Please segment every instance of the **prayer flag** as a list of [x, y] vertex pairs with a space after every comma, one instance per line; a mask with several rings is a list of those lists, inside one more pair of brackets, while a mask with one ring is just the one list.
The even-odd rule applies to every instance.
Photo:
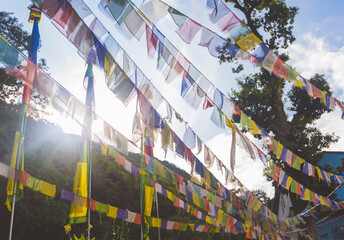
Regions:
[[186, 16], [177, 10], [171, 7], [170, 8], [169, 6], [168, 11], [170, 14], [173, 20], [177, 26], [181, 28], [187, 20], [188, 19], [187, 16]]
[[54, 197], [55, 197], [56, 191], [56, 185], [53, 185], [44, 181], [42, 181], [40, 191], [41, 193], [47, 196]]
[[147, 48], [148, 55], [151, 59], [152, 58], [154, 57], [157, 46], [158, 40], [157, 36], [153, 33], [147, 24], [146, 25], [146, 30]]
[[145, 197], [145, 201], [144, 215], [147, 216], [151, 216], [152, 207], [153, 203], [153, 197], [155, 189], [155, 188], [144, 185], [145, 193], [144, 191]]
[[193, 39], [198, 32], [202, 27], [200, 24], [188, 18], [182, 26], [176, 31], [182, 40], [189, 44], [190, 44]]
[[255, 34], [251, 33], [237, 41], [236, 44], [242, 49], [247, 52], [252, 50], [258, 45], [262, 42]]
[[215, 105], [213, 101], [209, 98], [207, 94], [205, 94], [205, 99], [203, 105], [203, 109], [208, 109], [206, 108], [213, 107]]
[[222, 20], [219, 21], [218, 26], [220, 27], [221, 31], [227, 33], [237, 25], [241, 23], [241, 22], [231, 11], [229, 14], [225, 16]]
[[217, 1], [217, 3], [215, 4], [210, 4], [215, 7], [214, 8], [212, 12], [209, 16], [210, 21], [213, 23], [217, 23], [219, 21], [231, 12], [225, 4], [221, 1]]
[[287, 70], [285, 62], [279, 58], [277, 58], [276, 62], [275, 62], [273, 70], [273, 74], [274, 74], [279, 77], [283, 78], [287, 78]]

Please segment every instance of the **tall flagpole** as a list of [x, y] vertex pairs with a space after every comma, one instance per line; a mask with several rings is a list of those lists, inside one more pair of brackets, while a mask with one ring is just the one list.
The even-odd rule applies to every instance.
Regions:
[[[15, 169], [19, 169], [23, 170], [24, 164], [24, 141], [26, 129], [27, 119], [27, 111], [30, 105], [31, 93], [32, 88], [30, 85], [24, 84], [24, 90], [22, 98], [22, 102], [19, 120], [12, 154], [11, 167], [15, 167]], [[33, 22], [33, 27], [32, 31], [30, 47], [29, 52], [29, 59], [37, 66], [37, 51], [39, 47], [39, 35], [38, 24], [40, 20], [40, 16], [41, 12], [38, 8], [31, 4], [30, 9], [30, 13], [29, 22]], [[9, 240], [13, 239], [12, 238], [14, 219], [14, 215], [15, 205], [18, 187], [18, 183], [16, 179], [14, 179], [12, 201], [11, 215], [9, 235]], [[12, 166], [12, 162], [15, 158], [15, 164], [16, 165]]]
[[87, 229], [88, 233], [88, 240], [90, 240], [91, 234], [90, 235], [91, 225], [91, 217], [90, 219], [91, 213], [90, 203], [91, 195], [91, 176], [92, 170], [91, 172], [92, 160], [92, 128], [93, 114], [94, 100], [95, 102], [94, 95], [94, 82], [93, 75], [92, 64], [88, 63], [88, 77], [87, 86], [86, 101], [86, 105], [90, 108], [86, 111], [89, 111], [89, 117], [87, 125], [88, 125], [86, 130], [87, 132], [87, 138], [89, 142], [89, 147], [88, 151], [89, 155], [88, 172], [88, 211], [87, 216], [88, 214], [88, 219], [87, 223], [88, 225]]

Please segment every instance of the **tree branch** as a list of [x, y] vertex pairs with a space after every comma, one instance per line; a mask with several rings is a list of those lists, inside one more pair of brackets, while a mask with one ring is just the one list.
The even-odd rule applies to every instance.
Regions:
[[255, 4], [257, 5], [253, 4], [250, 9], [246, 9], [246, 7], [241, 5], [240, 4], [238, 0], [233, 0], [231, 1], [235, 4], [233, 5], [242, 12], [243, 12], [245, 16], [247, 21], [247, 25], [249, 26], [251, 30], [257, 37], [263, 41], [263, 39], [262, 35], [260, 35], [256, 27], [256, 25], [255, 27], [251, 18], [251, 14], [255, 7], [259, 5], [262, 2]]

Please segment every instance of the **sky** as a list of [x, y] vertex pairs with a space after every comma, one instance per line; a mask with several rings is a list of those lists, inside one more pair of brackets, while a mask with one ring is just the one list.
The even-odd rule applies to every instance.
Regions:
[[[301, 1], [287, 0], [287, 4], [299, 7], [299, 13], [296, 17], [294, 34], [297, 40], [287, 49], [291, 59], [289, 63], [305, 78], [309, 78], [316, 73], [324, 73], [334, 92], [334, 96], [340, 99], [344, 99], [344, 83], [342, 79], [344, 75], [344, 69], [342, 64], [344, 59], [344, 29], [341, 25], [344, 20], [344, 15], [341, 11], [344, 6], [344, 2], [340, 0], [327, 1], [313, 0], [305, 0]], [[224, 163], [229, 163], [230, 139], [231, 137], [228, 130], [224, 131], [214, 126], [209, 120], [212, 111], [195, 111], [180, 98], [178, 85], [175, 81], [169, 85], [165, 84], [159, 72], [155, 70], [156, 62], [147, 58], [145, 37], [143, 36], [140, 41], [126, 39], [116, 28], [115, 24], [103, 15], [97, 8], [99, 1], [91, 0], [84, 0], [87, 4], [129, 55], [171, 104]], [[47, 60], [51, 76], [83, 102], [85, 98], [85, 91], [82, 85], [82, 81], [86, 68], [86, 64], [78, 54], [75, 48], [51, 23], [44, 15], [39, 25], [42, 45], [38, 56]], [[219, 64], [217, 59], [210, 56], [206, 49], [198, 47], [199, 33], [190, 45], [185, 44], [175, 33], [176, 27], [168, 15], [156, 25], [163, 33], [206, 77], [226, 94], [237, 87], [234, 75], [229, 64]], [[136, 105], [134, 100], [126, 107], [109, 91], [104, 81], [104, 74], [102, 70], [95, 68], [95, 82], [96, 112], [116, 129], [131, 139], [132, 120]], [[242, 151], [238, 151], [238, 161], [234, 174], [251, 190], [261, 188], [265, 190], [269, 196], [273, 196], [273, 189], [270, 182], [266, 182], [262, 172], [263, 166], [259, 161], [253, 161]], [[212, 27], [208, 19], [209, 10], [205, 6], [205, 0], [199, 1], [165, 0], [170, 4], [193, 19], [210, 28]], [[316, 124], [324, 133], [334, 133], [343, 139], [326, 150], [342, 152], [344, 140], [344, 125], [340, 117], [341, 113], [337, 110], [329, 114], [325, 114]], [[0, 0], [1, 10], [12, 12], [23, 24], [26, 31], [31, 32], [32, 25], [27, 22], [29, 11], [27, 7], [32, 3], [28, 0], [14, 0], [10, 1]], [[67, 132], [80, 133], [80, 128], [70, 119], [55, 114], [54, 119]], [[167, 159], [182, 167], [187, 168], [181, 159], [177, 159], [173, 154], [169, 154]], [[251, 67], [245, 69], [246, 74], [257, 70]], [[183, 127], [177, 126], [176, 132], [183, 132]], [[134, 1], [137, 5], [141, 5], [141, 1]], [[234, 12], [238, 13], [235, 9], [231, 8]]]

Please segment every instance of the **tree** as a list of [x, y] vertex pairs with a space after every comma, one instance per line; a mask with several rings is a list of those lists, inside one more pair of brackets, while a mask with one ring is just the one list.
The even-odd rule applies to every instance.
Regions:
[[[23, 28], [23, 24], [19, 22], [17, 18], [12, 16], [14, 14], [3, 11], [0, 11], [0, 34], [13, 46], [18, 50], [22, 52], [27, 53], [29, 49], [29, 45], [31, 40], [31, 37], [29, 33], [22, 29]], [[0, 104], [5, 104], [5, 106], [17, 110], [18, 105], [21, 101], [21, 98], [23, 91], [24, 84], [19, 80], [4, 73], [6, 69], [0, 68]], [[46, 110], [46, 102], [43, 96], [39, 94], [33, 89], [32, 96], [30, 116], [36, 119], [44, 117], [49, 113]], [[42, 57], [38, 62], [39, 67], [46, 71], [49, 69], [47, 65], [47, 61]]]
[[[314, 125], [314, 121], [320, 118], [324, 113], [329, 112], [318, 99], [311, 99], [305, 91], [294, 86], [288, 92], [285, 82], [280, 78], [261, 68], [258, 73], [251, 74], [237, 78], [238, 90], [232, 90], [231, 98], [237, 106], [241, 109], [263, 128], [269, 132], [273, 132], [276, 140], [280, 141], [284, 146], [309, 162], [315, 164], [322, 158], [321, 149], [328, 147], [339, 139], [333, 134], [322, 134]], [[285, 52], [289, 45], [295, 41], [293, 33], [293, 25], [295, 16], [298, 12], [298, 8], [287, 6], [284, 0], [228, 0], [245, 15], [245, 21], [252, 31], [257, 36], [284, 61], [288, 61], [289, 57]], [[333, 186], [329, 187], [324, 183], [320, 183], [287, 166], [279, 163], [289, 175], [309, 188], [326, 196], [333, 190]], [[331, 94], [330, 88], [323, 75], [317, 74], [310, 79], [310, 82], [319, 88], [326, 91]], [[296, 201], [295, 195], [293, 201], [295, 215], [306, 206], [304, 201]], [[230, 62], [232, 59], [222, 51], [219, 57], [221, 62]], [[240, 72], [245, 68], [241, 65], [236, 65], [232, 72]], [[265, 32], [261, 35], [259, 32]], [[289, 107], [286, 108], [287, 103]]]

